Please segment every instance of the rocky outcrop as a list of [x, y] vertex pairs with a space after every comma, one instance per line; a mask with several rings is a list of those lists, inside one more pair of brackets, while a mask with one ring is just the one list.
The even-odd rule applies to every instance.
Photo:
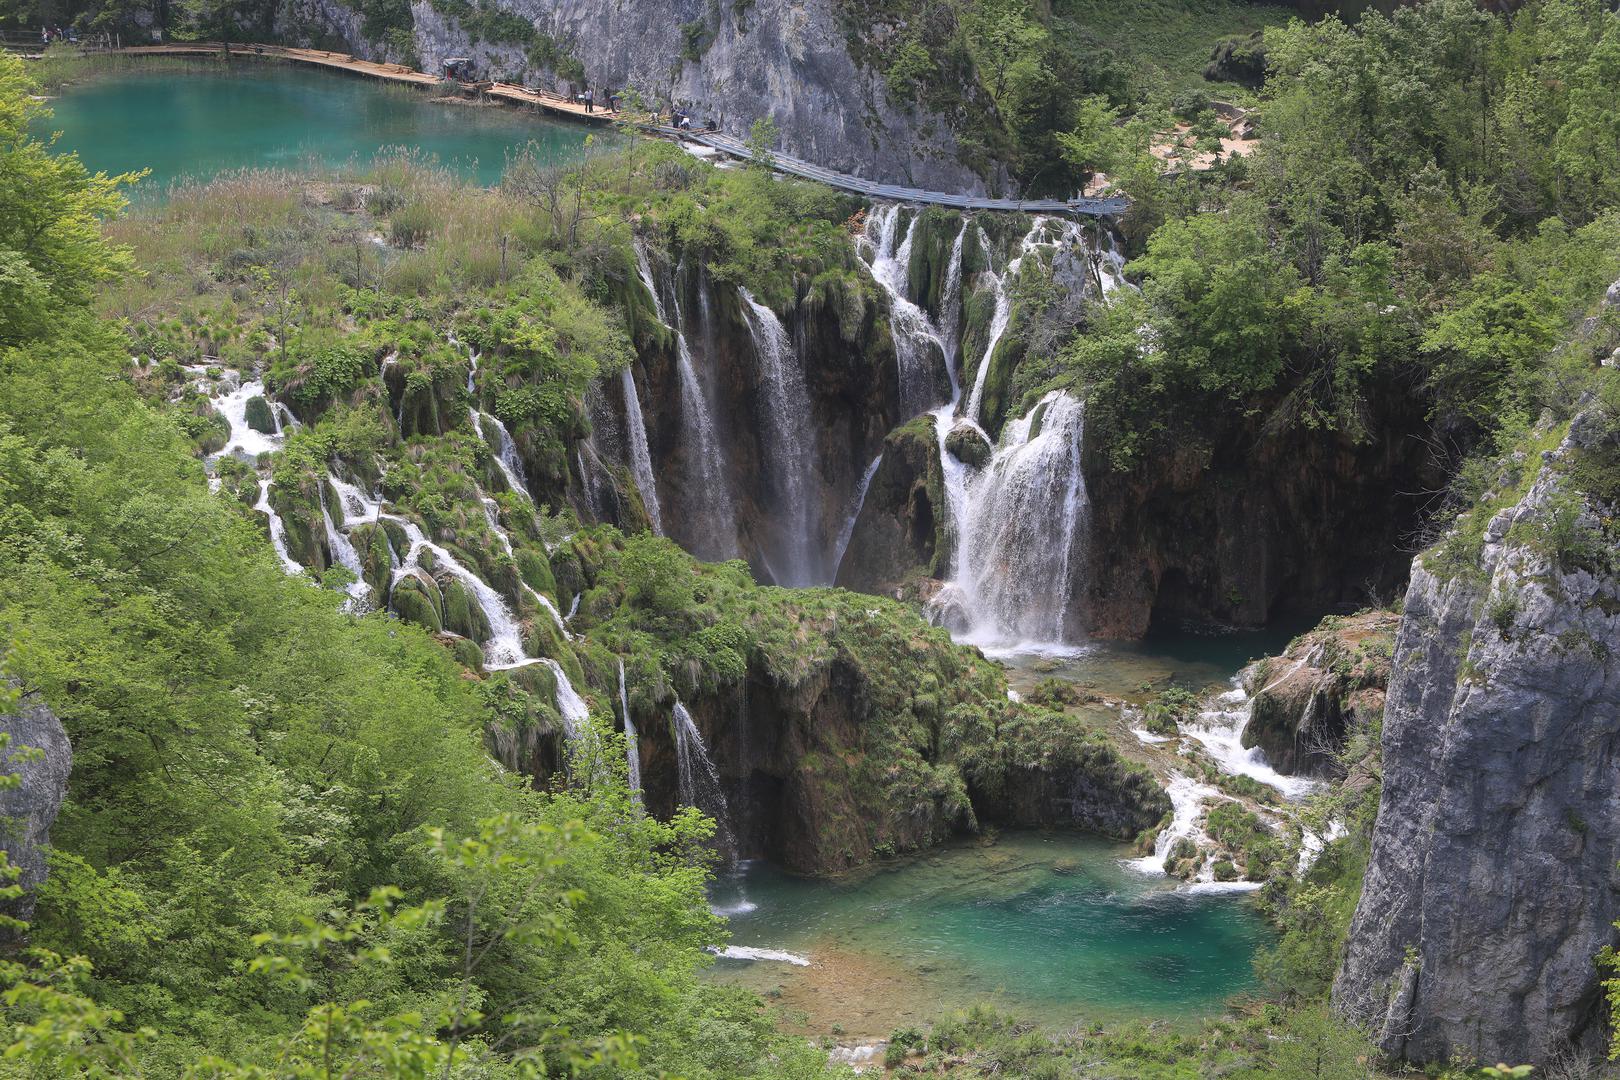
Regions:
[[1544, 1063], [1568, 1044], [1588, 1051], [1602, 1043], [1605, 1026], [1595, 954], [1617, 938], [1613, 924], [1620, 913], [1620, 704], [1620, 589], [1611, 519], [1620, 471], [1620, 436], [1594, 409], [1578, 419], [1555, 450], [1509, 463], [1494, 495], [1460, 521], [1451, 536], [1415, 562], [1398, 637], [1383, 729], [1383, 787], [1365, 883], [1333, 994], [1341, 1011], [1372, 1028], [1384, 1053], [1411, 1061], [1448, 1061], [1455, 1057]]
[[1262, 749], [1269, 764], [1284, 774], [1328, 775], [1348, 731], [1377, 721], [1382, 715], [1398, 616], [1380, 609], [1346, 617], [1330, 617], [1314, 630], [1294, 640], [1281, 655], [1252, 665], [1243, 672], [1244, 688], [1251, 698], [1250, 717], [1243, 729], [1242, 745]]
[[0, 704], [0, 731], [9, 736], [0, 772], [19, 781], [13, 786], [0, 787], [0, 829], [8, 862], [22, 871], [14, 883], [24, 888], [23, 896], [4, 905], [6, 914], [25, 921], [32, 916], [35, 889], [45, 880], [47, 870], [44, 849], [49, 843], [49, 832], [66, 794], [73, 757], [65, 728], [55, 714], [42, 703], [26, 695], [9, 713]]
[[835, 580], [839, 586], [865, 592], [888, 592], [904, 582], [939, 570], [943, 531], [947, 514], [933, 418], [925, 415], [890, 433], [883, 443], [882, 458], [868, 491]]
[[772, 120], [781, 132], [780, 150], [838, 171], [909, 185], [976, 193], [985, 190], [984, 180], [960, 161], [948, 118], [890, 104], [882, 74], [859, 66], [852, 57], [834, 0], [765, 0], [719, 4], [696, 0], [656, 3], [644, 0], [605, 4], [590, 0], [501, 0], [479, 5], [421, 0], [411, 5], [411, 26], [368, 39], [367, 22], [339, 0], [297, 0], [279, 12], [282, 34], [314, 44], [344, 43], [358, 55], [394, 61], [417, 59], [427, 71], [437, 71], [445, 57], [472, 57], [478, 74], [571, 93], [590, 85], [603, 101], [606, 89], [635, 88], [649, 105], [683, 105], [729, 134], [746, 138], [756, 120]]

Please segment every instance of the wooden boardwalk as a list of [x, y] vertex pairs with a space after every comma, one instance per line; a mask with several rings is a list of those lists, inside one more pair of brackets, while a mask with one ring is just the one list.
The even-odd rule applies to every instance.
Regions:
[[[936, 205], [956, 209], [1054, 214], [1071, 213], [1094, 216], [1119, 216], [1129, 208], [1129, 200], [1122, 197], [1079, 197], [1068, 200], [1026, 200], [955, 194], [888, 184], [834, 171], [796, 158], [772, 152], [769, 156], [771, 167], [775, 170], [874, 198], [911, 204]], [[720, 133], [684, 130], [664, 125], [650, 125], [647, 129], [665, 136], [704, 146], [739, 159], [752, 160], [755, 154], [743, 141]]]
[[[1129, 209], [1129, 200], [1122, 197], [1078, 197], [1067, 200], [1034, 200], [999, 198], [934, 191], [883, 183], [839, 172], [794, 157], [772, 153], [769, 161], [774, 170], [873, 198], [917, 205], [936, 205], [953, 209], [1115, 217]], [[231, 56], [262, 56], [329, 68], [424, 88], [444, 85], [443, 79], [402, 65], [368, 61], [339, 52], [269, 45], [233, 44], [228, 49]], [[598, 124], [614, 123], [619, 117], [599, 107], [589, 110], [581, 103], [563, 95], [497, 81], [482, 92], [495, 99], [539, 108], [552, 114]], [[670, 125], [654, 123], [637, 125], [649, 133], [705, 147], [739, 160], [752, 160], [755, 154], [742, 140], [715, 132], [679, 129]], [[126, 47], [115, 51], [127, 55], [221, 55], [227, 50], [221, 43], [198, 42]]]

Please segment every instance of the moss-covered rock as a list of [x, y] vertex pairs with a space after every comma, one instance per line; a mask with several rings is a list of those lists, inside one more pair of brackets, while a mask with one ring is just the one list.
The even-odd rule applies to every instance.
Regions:
[[453, 578], [443, 584], [441, 589], [443, 600], [443, 625], [446, 630], [477, 641], [483, 641], [490, 637], [491, 631], [489, 621], [476, 596], [460, 579]]
[[420, 626], [432, 632], [441, 632], [444, 628], [441, 596], [437, 586], [431, 579], [420, 573], [412, 572], [404, 576], [395, 584], [390, 600], [390, 607], [400, 619]]
[[993, 454], [993, 448], [985, 434], [975, 425], [968, 423], [959, 423], [947, 434], [945, 449], [960, 461], [974, 468], [982, 468], [989, 463]]
[[245, 408], [245, 421], [250, 428], [264, 434], [275, 434], [278, 429], [272, 408], [266, 398], [258, 394], [248, 399]]

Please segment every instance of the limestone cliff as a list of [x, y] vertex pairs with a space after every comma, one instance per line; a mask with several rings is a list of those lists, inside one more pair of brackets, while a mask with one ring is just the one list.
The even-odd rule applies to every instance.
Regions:
[[9, 736], [5, 762], [0, 762], [0, 773], [18, 778], [16, 786], [0, 787], [0, 841], [10, 864], [22, 870], [16, 882], [26, 890], [21, 898], [5, 905], [7, 914], [27, 921], [33, 911], [33, 891], [46, 877], [45, 845], [49, 843], [49, 832], [66, 794], [73, 756], [65, 729], [56, 715], [40, 701], [25, 696], [18, 706], [7, 712], [0, 706], [0, 730]]
[[1543, 1063], [1568, 1044], [1590, 1050], [1604, 1038], [1595, 954], [1613, 940], [1620, 910], [1620, 671], [1613, 652], [1620, 641], [1620, 588], [1612, 523], [1620, 445], [1615, 424], [1594, 407], [1577, 419], [1565, 437], [1545, 432], [1546, 451], [1509, 462], [1492, 495], [1414, 566], [1396, 647], [1383, 731], [1384, 785], [1365, 883], [1334, 992], [1341, 1010], [1372, 1028], [1384, 1053], [1414, 1061], [1440, 1061], [1458, 1057]]
[[479, 74], [571, 93], [590, 85], [601, 97], [605, 89], [635, 88], [649, 104], [682, 104], [731, 135], [746, 137], [756, 119], [773, 119], [781, 133], [780, 151], [841, 171], [896, 183], [982, 193], [985, 181], [960, 161], [948, 118], [890, 104], [882, 76], [853, 61], [834, 0], [772, 0], [719, 4], [698, 0], [604, 4], [587, 0], [496, 0], [487, 4], [417, 0], [410, 8], [411, 27], [368, 38], [366, 21], [339, 0], [296, 0], [281, 10], [279, 31], [288, 38], [319, 44], [342, 43], [358, 55], [397, 61], [415, 59], [432, 72], [449, 56], [472, 57]]

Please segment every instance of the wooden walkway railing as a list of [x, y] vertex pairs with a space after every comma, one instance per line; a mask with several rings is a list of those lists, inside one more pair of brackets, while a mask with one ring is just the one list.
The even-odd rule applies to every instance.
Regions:
[[[954, 209], [1116, 217], [1129, 209], [1129, 200], [1122, 197], [1078, 197], [1066, 200], [1037, 200], [998, 198], [934, 191], [883, 183], [839, 172], [790, 156], [772, 153], [769, 162], [774, 170], [873, 198], [920, 205], [937, 205]], [[402, 65], [367, 61], [348, 54], [275, 45], [231, 44], [228, 49], [230, 55], [271, 57], [361, 74], [388, 81], [424, 87], [443, 85], [443, 79]], [[595, 123], [613, 123], [620, 117], [601, 108], [588, 109], [581, 103], [561, 94], [495, 81], [483, 93], [496, 99], [538, 107], [550, 113]], [[698, 145], [740, 160], [753, 160], [754, 152], [742, 140], [716, 132], [685, 130], [661, 123], [638, 125], [649, 133]], [[215, 41], [126, 47], [115, 51], [129, 55], [221, 55], [227, 47]]]

